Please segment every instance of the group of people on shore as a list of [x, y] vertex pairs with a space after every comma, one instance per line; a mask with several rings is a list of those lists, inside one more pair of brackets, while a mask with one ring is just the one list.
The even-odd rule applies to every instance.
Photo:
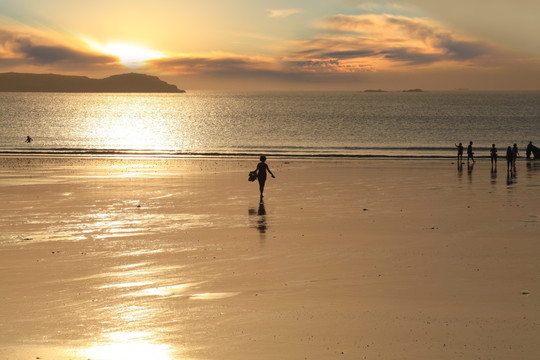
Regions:
[[[508, 146], [506, 151], [507, 169], [510, 172], [515, 171], [516, 165], [516, 160], [519, 155], [519, 150], [517, 144], [514, 143], [513, 146]], [[494, 143], [490, 149], [490, 156], [492, 169], [496, 168], [497, 166], [498, 151]], [[467, 148], [467, 165], [470, 161], [475, 162], [473, 148], [473, 143], [471, 140]], [[458, 162], [458, 167], [461, 163], [462, 165], [464, 148], [461, 142], [460, 144], [455, 144], [458, 150], [457, 158]], [[531, 155], [534, 151], [536, 149], [532, 142], [529, 142], [526, 152], [527, 159], [531, 159]]]
[[[470, 161], [475, 162], [473, 149], [472, 147], [473, 143], [471, 140], [467, 148], [467, 162], [469, 163]], [[459, 166], [462, 163], [463, 159], [463, 154], [464, 148], [461, 142], [459, 144], [455, 144], [458, 150], [457, 158]]]

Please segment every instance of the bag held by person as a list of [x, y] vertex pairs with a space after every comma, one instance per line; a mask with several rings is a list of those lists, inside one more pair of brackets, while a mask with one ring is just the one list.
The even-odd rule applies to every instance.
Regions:
[[257, 173], [255, 171], [251, 171], [249, 174], [248, 181], [252, 182], [256, 180], [257, 178]]

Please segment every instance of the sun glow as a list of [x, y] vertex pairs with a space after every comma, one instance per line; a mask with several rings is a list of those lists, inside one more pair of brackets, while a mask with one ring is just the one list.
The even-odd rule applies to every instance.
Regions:
[[119, 58], [121, 64], [129, 68], [138, 68], [146, 65], [146, 61], [154, 59], [163, 58], [164, 54], [159, 51], [150, 49], [143, 46], [121, 43], [108, 43], [104, 45], [91, 41], [87, 40], [87, 43], [96, 50], [106, 54], [112, 55]]

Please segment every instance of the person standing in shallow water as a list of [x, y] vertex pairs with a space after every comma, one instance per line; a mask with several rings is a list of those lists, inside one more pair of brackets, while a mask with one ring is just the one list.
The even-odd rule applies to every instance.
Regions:
[[460, 141], [459, 145], [455, 145], [458, 151], [457, 156], [458, 165], [460, 164], [462, 160], [464, 147], [463, 146], [461, 142]]
[[475, 162], [474, 158], [474, 154], [472, 146], [473, 142], [471, 140], [467, 148], [467, 162], [469, 162], [469, 159]]
[[490, 149], [491, 165], [492, 169], [497, 166], [497, 150], [494, 143], [493, 145], [492, 143], [492, 148]]
[[515, 171], [516, 166], [516, 162], [517, 158], [519, 155], [519, 151], [517, 145], [518, 144], [513, 144], [512, 152], [513, 154], [513, 167]]
[[532, 143], [532, 141], [531, 140], [527, 146], [526, 151], [526, 157], [527, 159], [531, 159], [531, 155], [534, 147]]
[[507, 170], [508, 172], [512, 171], [513, 165], [513, 152], [511, 146], [508, 146], [506, 154], [507, 164]]
[[261, 156], [260, 158], [260, 162], [259, 162], [255, 171], [257, 174], [257, 178], [259, 183], [260, 193], [260, 197], [262, 200], [267, 174], [267, 172], [273, 177], [271, 178], [275, 178], [274, 174], [271, 171], [265, 161], [266, 161], [266, 157], [265, 156]]

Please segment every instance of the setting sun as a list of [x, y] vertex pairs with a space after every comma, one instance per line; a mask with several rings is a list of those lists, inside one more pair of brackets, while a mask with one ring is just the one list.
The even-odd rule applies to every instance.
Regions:
[[129, 68], [136, 68], [144, 66], [148, 60], [160, 58], [164, 57], [164, 54], [158, 51], [147, 48], [143, 46], [121, 43], [108, 43], [104, 45], [91, 41], [87, 41], [93, 48], [101, 52], [118, 57], [121, 64]]

